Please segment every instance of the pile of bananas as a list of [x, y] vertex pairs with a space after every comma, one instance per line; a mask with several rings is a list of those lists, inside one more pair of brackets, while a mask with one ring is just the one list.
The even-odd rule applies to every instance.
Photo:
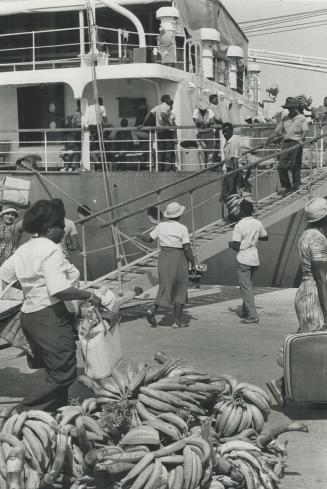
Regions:
[[[79, 380], [93, 392], [93, 396], [75, 404], [60, 408], [54, 417], [42, 411], [29, 411], [0, 420], [0, 489], [35, 489], [48, 487], [82, 489], [91, 489], [100, 484], [104, 487], [113, 487], [117, 484], [123, 489], [195, 489], [203, 487], [214, 489], [233, 487], [237, 489], [275, 489], [282, 475], [286, 460], [286, 445], [277, 439], [280, 434], [289, 431], [308, 431], [304, 425], [294, 423], [273, 429], [267, 433], [261, 432], [269, 413], [269, 397], [262, 389], [251, 384], [240, 383], [231, 375], [222, 375], [214, 379], [206, 373], [189, 366], [178, 365], [178, 361], [157, 355], [158, 364], [139, 364], [136, 369], [129, 365], [123, 370], [113, 369], [111, 377], [95, 381], [83, 375]], [[12, 483], [11, 462], [18, 454], [23, 462], [19, 483]], [[117, 412], [127, 421], [124, 425], [117, 420], [118, 438], [113, 440], [111, 425]]]
[[232, 194], [227, 198], [226, 203], [226, 207], [228, 208], [229, 214], [229, 215], [233, 216], [237, 218], [239, 214], [240, 206], [242, 200], [246, 200], [254, 204], [255, 206], [256, 202], [251, 193], [245, 192], [240, 193]]
[[216, 430], [220, 437], [229, 437], [237, 434], [248, 428], [254, 428], [257, 433], [261, 433], [265, 422], [268, 418], [270, 411], [270, 396], [262, 389], [255, 385], [247, 383], [238, 383], [238, 380], [229, 375], [224, 378], [229, 381], [230, 389], [229, 393], [221, 395], [214, 407], [215, 423]]
[[7, 468], [6, 461], [10, 456], [23, 450], [24, 458], [24, 475], [26, 482], [26, 487], [39, 487], [41, 478], [51, 467], [54, 462], [59, 433], [59, 427], [55, 419], [49, 414], [45, 412], [36, 410], [31, 410], [18, 414], [14, 414], [5, 421], [0, 431], [0, 488], [6, 488]]

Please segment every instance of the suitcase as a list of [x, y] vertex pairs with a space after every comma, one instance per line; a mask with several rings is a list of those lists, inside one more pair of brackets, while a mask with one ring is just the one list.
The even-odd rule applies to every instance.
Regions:
[[327, 331], [287, 335], [284, 341], [284, 351], [283, 355], [284, 363], [284, 377], [286, 398], [292, 401], [300, 402], [327, 403]]

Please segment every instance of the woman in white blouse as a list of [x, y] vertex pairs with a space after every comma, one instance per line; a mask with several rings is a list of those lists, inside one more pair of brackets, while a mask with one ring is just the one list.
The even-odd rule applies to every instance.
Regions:
[[70, 316], [63, 301], [78, 300], [86, 300], [95, 305], [101, 305], [101, 299], [87, 290], [81, 290], [71, 285], [78, 279], [79, 272], [65, 258], [59, 244], [64, 234], [64, 226], [65, 208], [54, 201], [48, 200], [39, 200], [26, 213], [23, 219], [23, 229], [28, 233], [39, 236], [32, 239], [20, 247], [0, 268], [0, 277], [4, 283], [10, 283], [15, 280], [19, 282], [24, 294], [24, 301], [21, 311], [21, 327], [31, 347], [35, 368], [45, 368], [46, 374], [44, 380], [38, 383], [34, 391], [30, 392], [17, 408], [18, 412], [30, 409], [39, 409], [52, 411], [68, 403], [68, 387], [74, 382], [77, 373], [76, 356], [76, 348]]
[[187, 227], [179, 222], [180, 218], [186, 208], [175, 201], [167, 205], [164, 215], [168, 220], [158, 224], [150, 233], [142, 236], [142, 239], [146, 242], [151, 242], [158, 238], [160, 246], [160, 251], [158, 268], [159, 274], [159, 288], [156, 299], [151, 309], [147, 311], [147, 321], [154, 327], [157, 325], [156, 320], [156, 313], [159, 306], [174, 306], [174, 321], [172, 327], [177, 328], [182, 327], [182, 313], [184, 305], [187, 301], [188, 277], [188, 262], [190, 262], [193, 270], [195, 270], [195, 263], [190, 243]]

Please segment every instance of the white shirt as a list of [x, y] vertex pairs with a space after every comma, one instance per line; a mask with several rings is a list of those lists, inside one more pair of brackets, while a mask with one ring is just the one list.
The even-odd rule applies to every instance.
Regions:
[[25, 298], [22, 308], [22, 312], [29, 313], [40, 310], [59, 302], [53, 295], [67, 289], [77, 282], [79, 277], [79, 273], [77, 269], [65, 259], [63, 252], [59, 246], [47, 238], [41, 237], [32, 239], [18, 248], [16, 252], [0, 267], [0, 278], [7, 283], [17, 280], [20, 282]]
[[[240, 137], [234, 134], [233, 134], [230, 139], [226, 141], [223, 148], [223, 152], [225, 164], [229, 167], [229, 163], [231, 158], [235, 158], [241, 160], [242, 154], [243, 153], [249, 150], [249, 148], [246, 144], [245, 138]], [[239, 166], [243, 163], [239, 161]]]
[[204, 122], [206, 123], [210, 121], [215, 118], [215, 115], [213, 111], [209, 108], [205, 110], [203, 116], [201, 112], [198, 108], [195, 108], [193, 112], [193, 119], [196, 119], [200, 121], [198, 122]]
[[74, 221], [66, 218], [64, 219], [65, 221], [64, 236], [60, 244], [63, 248], [65, 253], [69, 252], [68, 251], [68, 247], [69, 239], [71, 236], [75, 236], [78, 234], [77, 231]]
[[235, 241], [240, 242], [240, 249], [237, 255], [237, 261], [242, 264], [250, 266], [259, 266], [259, 260], [257, 248], [257, 244], [259, 237], [266, 237], [267, 233], [264, 228], [261, 222], [253, 217], [247, 217], [242, 219], [238, 222], [234, 228], [232, 240]]
[[190, 241], [187, 227], [179, 222], [172, 220], [162, 222], [157, 225], [154, 230], [149, 233], [152, 239], [159, 239], [160, 246], [173, 248], [177, 248], [181, 249], [183, 246], [183, 244], [187, 244], [191, 242]]
[[156, 118], [156, 126], [167, 126], [171, 125], [171, 106], [164, 102], [154, 107], [151, 111], [155, 116]]
[[[93, 125], [97, 125], [97, 106], [98, 105], [95, 104], [87, 106], [85, 113], [84, 120], [84, 125], [86, 126]], [[99, 115], [100, 119], [99, 122], [102, 123], [104, 118], [108, 117], [107, 116], [106, 110], [104, 106], [103, 105], [99, 105]]]

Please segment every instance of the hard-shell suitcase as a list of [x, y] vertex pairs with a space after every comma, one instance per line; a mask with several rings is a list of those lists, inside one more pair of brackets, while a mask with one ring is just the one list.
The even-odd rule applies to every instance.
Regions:
[[327, 331], [318, 331], [320, 332], [305, 333], [288, 335], [284, 341], [284, 351], [283, 355], [284, 363], [284, 376], [286, 396], [289, 400], [300, 402], [312, 402], [317, 403], [322, 402], [327, 402]]

